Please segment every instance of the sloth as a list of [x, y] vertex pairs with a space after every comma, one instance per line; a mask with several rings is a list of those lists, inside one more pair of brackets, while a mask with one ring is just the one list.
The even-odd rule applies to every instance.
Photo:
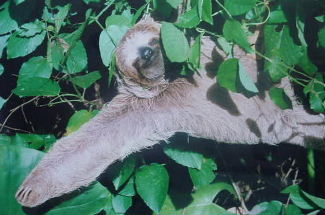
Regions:
[[[177, 132], [184, 132], [195, 137], [205, 138], [228, 143], [254, 144], [263, 143], [275, 145], [284, 142], [304, 146], [316, 141], [323, 143], [325, 136], [325, 119], [324, 115], [309, 114], [296, 99], [293, 93], [292, 87], [288, 81], [284, 79], [280, 84], [289, 96], [293, 103], [293, 109], [282, 110], [272, 102], [266, 90], [250, 97], [237, 93], [231, 92], [220, 86], [216, 80], [215, 69], [226, 57], [225, 53], [217, 47], [216, 43], [208, 38], [203, 38], [201, 52], [201, 67], [199, 74], [195, 74], [190, 78], [181, 78], [167, 79], [167, 71], [160, 40], [160, 24], [148, 19], [138, 23], [124, 35], [116, 50], [116, 59], [118, 70], [118, 93], [96, 116], [77, 131], [68, 136], [59, 139], [24, 181], [16, 193], [16, 198], [19, 203], [28, 207], [34, 207], [50, 199], [88, 185], [92, 182], [112, 163], [123, 158], [132, 153], [151, 146], [170, 137]], [[233, 52], [249, 73], [259, 88], [263, 89], [265, 79], [259, 82], [258, 64], [254, 55], [246, 53], [236, 46]]]

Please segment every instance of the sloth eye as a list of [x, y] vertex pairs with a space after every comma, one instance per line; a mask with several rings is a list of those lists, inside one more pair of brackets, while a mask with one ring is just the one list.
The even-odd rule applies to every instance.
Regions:
[[140, 51], [140, 56], [142, 59], [147, 61], [150, 60], [153, 55], [153, 50], [149, 47], [142, 47], [141, 49], [140, 47], [139, 53]]

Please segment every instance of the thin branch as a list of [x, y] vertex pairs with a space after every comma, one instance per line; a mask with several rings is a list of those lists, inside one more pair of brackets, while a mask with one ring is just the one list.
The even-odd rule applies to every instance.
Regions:
[[16, 107], [11, 110], [10, 111], [10, 112], [2, 124], [1, 123], [0, 132], [1, 132], [6, 124], [8, 120], [12, 115], [14, 113], [19, 109], [25, 105], [30, 103], [34, 101], [40, 97], [38, 96], [36, 97], [35, 97], [26, 102], [23, 103]]

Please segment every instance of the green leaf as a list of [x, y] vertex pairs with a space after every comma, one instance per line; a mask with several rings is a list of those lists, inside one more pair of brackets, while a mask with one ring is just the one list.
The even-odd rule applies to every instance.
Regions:
[[20, 37], [18, 32], [16, 32], [10, 36], [7, 46], [7, 54], [8, 58], [14, 58], [18, 57], [25, 56], [33, 52], [43, 41], [47, 32], [43, 31], [42, 32], [32, 37]]
[[310, 209], [315, 209], [318, 207], [312, 203], [314, 202], [309, 201], [309, 199], [304, 195], [303, 194], [300, 189], [298, 185], [292, 185], [288, 187], [281, 191], [281, 193], [288, 193], [290, 194], [290, 198], [293, 203], [300, 208], [309, 210]]
[[174, 24], [176, 25], [176, 26], [184, 28], [191, 28], [195, 27], [200, 23], [200, 19], [198, 15], [197, 10], [194, 8], [190, 10], [181, 15], [178, 22]]
[[302, 190], [301, 189], [302, 194], [309, 200], [320, 208], [325, 209], [325, 199], [314, 196]]
[[202, 6], [202, 20], [207, 22], [208, 23], [212, 25], [213, 24], [212, 9], [212, 5], [211, 0], [204, 0]]
[[120, 40], [122, 39], [123, 35], [127, 32], [128, 28], [129, 27], [123, 26], [111, 25], [101, 32], [99, 39], [99, 48], [102, 61], [105, 66], [109, 66], [112, 60], [113, 53]]
[[86, 110], [82, 110], [75, 112], [70, 118], [67, 125], [66, 130], [66, 135], [68, 135], [77, 130], [85, 123], [87, 122], [95, 116], [98, 112], [99, 111], [94, 111], [90, 112]]
[[115, 195], [112, 200], [112, 204], [113, 208], [116, 213], [125, 213], [129, 208], [132, 204], [132, 197], [119, 195]]
[[183, 0], [166, 0], [167, 3], [172, 7], [176, 9], [180, 4], [182, 1]]
[[239, 61], [238, 60], [239, 67], [239, 71], [238, 69], [239, 75], [239, 79], [241, 83], [245, 89], [251, 92], [256, 93], [258, 92], [258, 90], [256, 86], [251, 78], [248, 74], [245, 69]]
[[4, 49], [7, 45], [7, 41], [10, 36], [11, 35], [2, 35], [4, 36], [0, 36], [0, 57], [1, 59], [2, 55]]
[[0, 111], [1, 109], [6, 102], [6, 100], [1, 97], [0, 98]]
[[27, 0], [13, 0], [15, 3], [17, 5], [24, 2], [25, 1]]
[[270, 76], [272, 81], [274, 82], [278, 82], [284, 77], [287, 75], [287, 70], [283, 65], [282, 66], [283, 62], [276, 52], [271, 52], [273, 53], [269, 53], [268, 57], [272, 59], [272, 62], [266, 61], [265, 64], [265, 69], [268, 73]]
[[36, 34], [40, 34], [44, 29], [45, 31], [45, 24], [37, 19], [33, 22], [27, 23], [21, 26], [19, 30], [17, 30], [19, 38], [20, 37], [32, 37], [36, 35]]
[[12, 18], [9, 11], [10, 1], [6, 1], [1, 7], [3, 9], [0, 9], [0, 35], [3, 34], [7, 33], [14, 30], [18, 28], [18, 25], [16, 20], [12, 19]]
[[106, 188], [99, 183], [96, 183], [96, 184], [92, 186], [85, 191], [80, 193], [80, 194], [75, 197], [64, 202], [52, 209], [48, 212], [45, 214], [50, 215], [69, 215], [74, 214], [91, 215], [96, 214], [103, 210], [106, 205], [109, 198], [110, 194]]
[[0, 195], [0, 214], [21, 215], [26, 215], [22, 209], [21, 205], [17, 202], [15, 198], [15, 194], [18, 188], [21, 184], [27, 175], [34, 167], [45, 154], [39, 151], [18, 146], [14, 145], [0, 144], [0, 165], [1, 169], [0, 174], [0, 188], [2, 195]]
[[318, 69], [309, 58], [307, 48], [304, 47], [303, 50], [303, 54], [300, 59], [298, 63], [298, 66], [303, 69], [305, 73], [312, 76], [316, 73]]
[[234, 42], [237, 44], [246, 51], [250, 53], [252, 53], [254, 52], [250, 45], [250, 44], [247, 39], [246, 35], [242, 27], [241, 23], [235, 20], [226, 20], [226, 21], [223, 27], [223, 34], [225, 38], [229, 41]]
[[285, 15], [283, 10], [275, 10], [270, 13], [270, 16], [267, 22], [267, 23], [271, 24], [275, 24], [284, 23], [288, 22], [288, 21]]
[[279, 52], [280, 56], [284, 61], [286, 64], [293, 65], [298, 63], [303, 53], [302, 52], [302, 47], [295, 44], [294, 40], [293, 39], [290, 34], [290, 31], [288, 26], [285, 26], [281, 32], [280, 30], [280, 37]]
[[4, 66], [3, 68], [2, 64], [0, 64], [0, 77], [2, 75], [4, 71]]
[[0, 134], [0, 144], [11, 144], [11, 137], [3, 134]]
[[49, 147], [56, 141], [56, 137], [55, 139], [54, 135], [46, 134], [48, 135], [34, 134], [27, 134], [17, 133], [12, 140], [12, 143], [15, 144], [24, 146], [35, 149], [38, 149], [44, 146], [45, 148], [45, 150], [50, 148]]
[[152, 165], [147, 165], [140, 167], [136, 173], [135, 183], [137, 192], [144, 201], [151, 209], [158, 214], [166, 198], [167, 193], [169, 184], [169, 176], [164, 166], [157, 164], [150, 164]]
[[290, 109], [292, 108], [292, 104], [290, 99], [285, 93], [284, 89], [275, 87], [272, 87], [269, 92], [269, 94], [273, 102], [282, 109]]
[[188, 168], [189, 173], [192, 181], [195, 187], [198, 188], [209, 184], [215, 179], [215, 175], [214, 171], [217, 170], [217, 166], [213, 159], [204, 159], [202, 166], [200, 170], [193, 168]]
[[198, 69], [200, 66], [201, 47], [201, 40], [202, 36], [200, 33], [200, 35], [196, 37], [194, 43], [191, 48], [190, 51], [189, 59], [189, 63], [191, 63], [194, 67], [194, 68]]
[[247, 12], [254, 7], [257, 0], [225, 0], [224, 5], [224, 6], [228, 11], [230, 14], [234, 16], [243, 14]]
[[89, 87], [95, 82], [101, 78], [101, 76], [99, 72], [97, 71], [93, 72], [92, 72], [85, 75], [79, 76], [74, 77], [70, 79], [73, 83], [80, 87], [85, 88], [85, 89]]
[[228, 42], [227, 41], [224, 37], [221, 37], [217, 38], [217, 40], [218, 44], [227, 55], [232, 55], [232, 45]]
[[87, 64], [87, 54], [83, 44], [82, 41], [78, 41], [75, 45], [70, 51], [70, 53], [67, 59], [67, 63], [66, 61], [68, 72], [69, 74], [73, 74], [81, 72], [86, 68]]
[[21, 96], [54, 96], [59, 94], [60, 92], [60, 87], [58, 83], [46, 78], [34, 77], [19, 77], [18, 81], [17, 86], [13, 91], [16, 95]]
[[48, 60], [53, 66], [56, 70], [60, 70], [59, 69], [64, 58], [64, 49], [60, 44], [59, 42], [55, 41], [56, 42], [51, 42], [50, 47], [50, 54], [48, 56]]
[[131, 22], [131, 26], [137, 23], [137, 22], [139, 18], [142, 14], [145, 9], [146, 9], [147, 5], [145, 4], [139, 8], [134, 15]]
[[323, 79], [322, 74], [318, 73], [316, 73], [315, 78], [308, 83], [304, 88], [304, 92], [305, 94], [309, 94], [309, 100], [312, 111], [313, 110], [317, 112], [325, 112], [325, 103], [324, 105], [325, 95], [324, 86], [318, 82], [324, 83]]
[[303, 215], [303, 213], [297, 206], [290, 204], [285, 208], [285, 213], [283, 214], [288, 215]]
[[249, 213], [251, 215], [271, 215], [269, 214], [276, 215], [281, 215], [282, 213], [282, 209], [283, 205], [281, 202], [277, 201], [272, 201], [270, 202], [263, 202], [257, 205], [255, 205]]
[[134, 182], [134, 178], [132, 175], [131, 177], [128, 181], [127, 183], [118, 194], [120, 195], [127, 196], [135, 196], [136, 192], [135, 193]]
[[[168, 196], [159, 214], [160, 215], [182, 215], [187, 214], [192, 215], [200, 214], [205, 215], [228, 215], [233, 214], [228, 212], [223, 208], [213, 203], [214, 198], [223, 190], [227, 190], [234, 195], [235, 192], [232, 187], [232, 186], [226, 183], [219, 182], [214, 184], [204, 186], [199, 188], [196, 192], [191, 195], [191, 201], [188, 205], [188, 196], [184, 195], [183, 193], [179, 194], [174, 193]], [[182, 208], [176, 207], [170, 197], [175, 197], [172, 199], [177, 199], [180, 204], [186, 206]]]
[[131, 22], [129, 18], [122, 15], [111, 15], [106, 18], [105, 23], [106, 27], [113, 25], [120, 26], [130, 26], [131, 24]]
[[123, 160], [123, 162], [120, 167], [118, 174], [115, 175], [113, 179], [113, 184], [116, 190], [120, 188], [130, 177], [131, 175], [134, 171], [136, 164], [136, 159], [132, 156], [130, 156]]
[[325, 36], [325, 27], [323, 27], [323, 29], [322, 27], [318, 33], [318, 42], [321, 47], [325, 48], [325, 38], [324, 40]]
[[238, 59], [234, 58], [232, 58], [223, 62], [219, 67], [217, 75], [217, 80], [220, 85], [221, 86], [230, 90], [234, 92], [237, 92], [237, 85], [236, 83], [238, 79]]
[[163, 22], [162, 24], [161, 31], [162, 41], [164, 49], [168, 58], [171, 62], [182, 62], [186, 61], [187, 58], [189, 53], [189, 45], [184, 33], [172, 24], [171, 23]]
[[42, 56], [39, 56], [31, 58], [28, 61], [23, 64], [19, 72], [19, 77], [28, 77], [32, 78], [33, 77], [46, 78], [50, 78], [50, 77], [52, 73], [52, 69], [50, 65], [47, 60], [43, 57]]
[[277, 82], [287, 75], [287, 70], [283, 65], [282, 67], [283, 61], [280, 55], [281, 38], [281, 34], [277, 31], [276, 32], [276, 27], [272, 25], [266, 25], [264, 29], [265, 52], [265, 55], [272, 60], [272, 62], [266, 61], [265, 64], [265, 69], [269, 74], [273, 82]]
[[114, 211], [112, 202], [113, 196], [111, 193], [109, 196], [108, 194], [108, 199], [106, 204], [104, 208], [105, 214], [108, 215], [116, 215], [118, 214], [114, 212], [116, 211]]
[[62, 7], [58, 6], [55, 8], [59, 11], [54, 15], [55, 27], [56, 31], [58, 34], [60, 30], [64, 21], [64, 20], [67, 16], [71, 7], [71, 4], [67, 4]]
[[203, 4], [205, 0], [197, 0], [193, 2], [197, 2], [196, 6], [198, 13], [198, 15], [201, 21], [202, 18]]
[[197, 152], [193, 151], [189, 144], [177, 144], [173, 143], [175, 144], [170, 144], [166, 145], [163, 149], [165, 154], [167, 155], [176, 162], [181, 165], [193, 168], [201, 169], [202, 164], [203, 160], [203, 155]]
[[17, 86], [13, 91], [16, 95], [23, 96], [43, 96], [58, 95], [60, 91], [59, 84], [49, 79], [52, 73], [52, 69], [46, 59], [40, 56], [38, 56], [30, 59], [22, 65], [19, 73], [19, 77], [17, 82]]

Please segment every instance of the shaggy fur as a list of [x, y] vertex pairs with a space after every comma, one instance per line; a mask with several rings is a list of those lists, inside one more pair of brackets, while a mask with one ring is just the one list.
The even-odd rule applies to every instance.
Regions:
[[[117, 49], [117, 64], [120, 71], [119, 86], [119, 94], [109, 103], [102, 110], [97, 116], [69, 136], [61, 138], [25, 180], [17, 192], [16, 198], [22, 205], [31, 207], [39, 205], [49, 199], [72, 191], [82, 186], [87, 186], [99, 176], [109, 164], [134, 152], [153, 145], [162, 140], [166, 140], [176, 132], [185, 132], [193, 136], [212, 139], [219, 142], [253, 144], [261, 143], [276, 144], [286, 142], [304, 146], [312, 141], [323, 141], [325, 137], [324, 115], [310, 115], [295, 100], [290, 84], [286, 79], [281, 84], [294, 101], [294, 109], [286, 110], [281, 110], [270, 99], [267, 91], [262, 90], [267, 88], [267, 81], [257, 73], [258, 66], [254, 55], [248, 55], [237, 47], [234, 52], [245, 66], [261, 91], [258, 95], [248, 98], [241, 94], [230, 92], [216, 83], [214, 74], [218, 65], [224, 60], [225, 54], [217, 48], [213, 41], [205, 37], [202, 43], [202, 68], [199, 75], [195, 75], [191, 81], [180, 78], [170, 82], [164, 78], [164, 68], [162, 56], [159, 44], [155, 41], [159, 36], [159, 24], [149, 21], [143, 21], [138, 24], [125, 35]], [[151, 47], [154, 52], [154, 56], [145, 62], [140, 62], [138, 50], [143, 46]]]

